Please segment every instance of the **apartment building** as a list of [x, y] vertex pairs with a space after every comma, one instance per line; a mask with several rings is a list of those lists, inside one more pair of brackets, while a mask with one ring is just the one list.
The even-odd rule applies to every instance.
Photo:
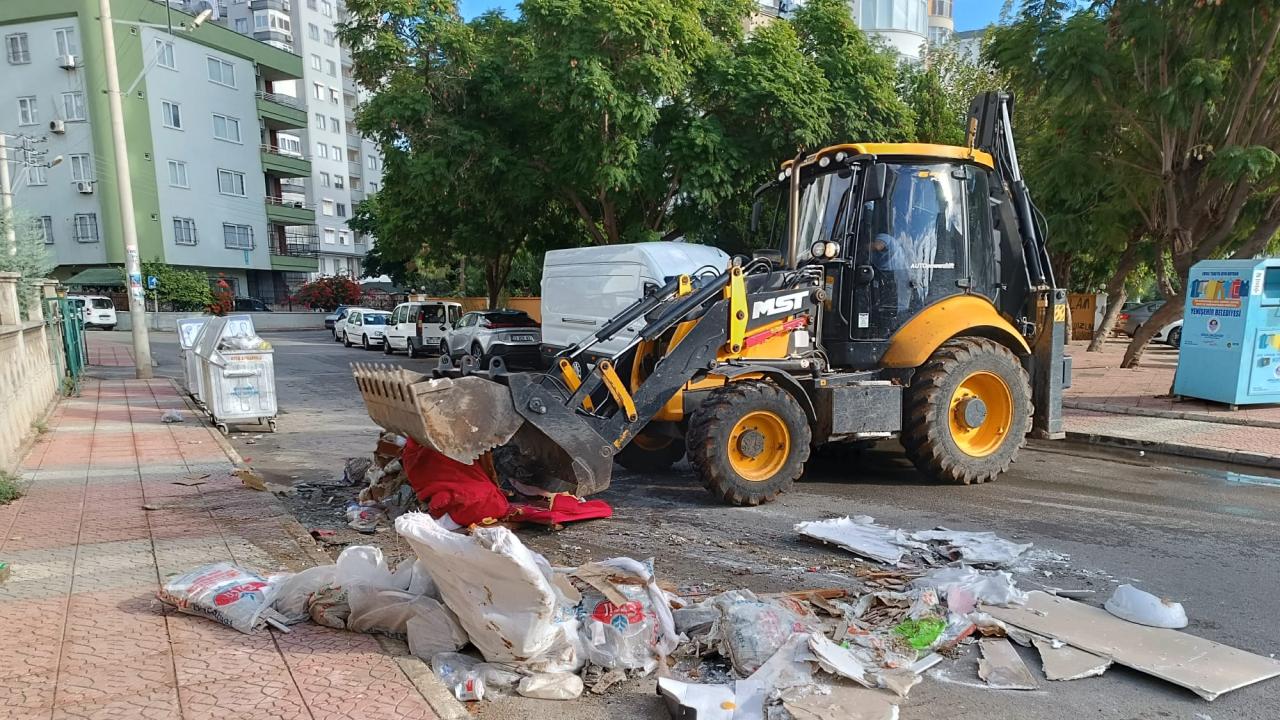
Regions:
[[[130, 173], [141, 260], [197, 269], [214, 281], [225, 280], [236, 294], [274, 299], [285, 296], [318, 270], [315, 234], [295, 231], [315, 225], [315, 213], [299, 199], [291, 200], [284, 191], [294, 179], [311, 177], [311, 163], [300, 154], [283, 151], [277, 138], [306, 128], [306, 111], [274, 88], [295, 83], [303, 74], [302, 58], [210, 23], [186, 32], [191, 16], [148, 0], [112, 0]], [[35, 139], [47, 160], [60, 156], [61, 163], [47, 168], [15, 158], [14, 209], [33, 218], [56, 260], [55, 277], [92, 285], [109, 284], [124, 261], [116, 166], [109, 123], [97, 0], [7, 0], [0, 4], [0, 34], [6, 51], [0, 67], [0, 130]]]
[[324, 275], [348, 275], [359, 279], [363, 274], [363, 259], [373, 239], [349, 229], [347, 223], [358, 203], [381, 186], [382, 159], [375, 144], [361, 137], [355, 129], [354, 112], [363, 95], [351, 76], [351, 55], [337, 39], [337, 27], [345, 8], [335, 0], [220, 0], [224, 9], [217, 22], [266, 43], [298, 54], [303, 60], [303, 76], [289, 88], [281, 87], [280, 92], [290, 94], [307, 108], [307, 126], [297, 132], [280, 134], [282, 150], [300, 153], [311, 160], [311, 175], [285, 184], [282, 192], [315, 210], [314, 232], [318, 249], [318, 273]]
[[[848, 0], [850, 11], [857, 25], [868, 34], [881, 39], [896, 52], [901, 60], [909, 62], [921, 62], [928, 44], [943, 43], [954, 29], [953, 16], [953, 0]], [[768, 18], [785, 17], [804, 4], [804, 0], [759, 0], [760, 11], [751, 24], [756, 24]]]

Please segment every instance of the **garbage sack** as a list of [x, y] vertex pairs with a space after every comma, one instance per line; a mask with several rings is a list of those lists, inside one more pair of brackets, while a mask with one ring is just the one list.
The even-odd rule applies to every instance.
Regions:
[[395, 520], [396, 531], [406, 539], [438, 587], [441, 600], [455, 614], [472, 642], [487, 661], [513, 664], [534, 671], [577, 670], [582, 664], [574, 606], [551, 581], [552, 570], [546, 560], [523, 545], [515, 534], [502, 527], [476, 528], [471, 536], [449, 532], [426, 513], [408, 513]]
[[273, 576], [272, 580], [277, 586], [271, 606], [278, 613], [290, 624], [301, 622], [311, 617], [311, 607], [314, 597], [322, 590], [330, 587], [335, 584], [337, 575], [337, 565], [320, 565], [299, 572], [280, 576]]
[[323, 626], [341, 630], [346, 629], [350, 612], [350, 608], [346, 590], [340, 586], [330, 585], [319, 589], [312, 595], [308, 609], [311, 620]]
[[468, 644], [469, 638], [454, 614], [446, 607], [437, 601], [429, 598], [421, 598], [419, 605], [415, 607], [415, 613], [406, 620], [407, 641], [411, 653], [427, 662], [436, 654], [459, 650]]
[[345, 591], [349, 614], [346, 620], [346, 629], [356, 632], [378, 632], [404, 638], [408, 631], [407, 623], [412, 618], [419, 617], [434, 627], [451, 628], [456, 626], [456, 618], [433, 597], [437, 590], [429, 575], [414, 557], [403, 561], [393, 571], [388, 569], [381, 550], [371, 546], [350, 546], [340, 554], [335, 565], [335, 583]]
[[267, 617], [274, 617], [270, 604], [275, 589], [266, 577], [229, 563], [223, 562], [201, 566], [167, 581], [157, 594], [159, 599], [184, 613], [212, 619], [247, 634], [260, 627]]
[[[652, 570], [652, 560], [643, 563], [630, 558], [622, 557], [583, 565], [572, 573], [598, 589], [584, 594], [579, 609], [581, 640], [591, 664], [610, 669], [641, 670], [645, 675], [657, 667], [658, 659], [672, 653], [680, 641], [666, 595], [657, 585]], [[644, 585], [615, 584], [609, 581], [610, 576], [630, 577], [642, 581]]]
[[1106, 610], [1117, 617], [1136, 623], [1155, 627], [1175, 629], [1183, 628], [1188, 625], [1188, 619], [1183, 606], [1179, 603], [1166, 600], [1127, 584], [1121, 584], [1103, 606]]
[[179, 423], [184, 422], [185, 419], [181, 411], [174, 409], [170, 409], [162, 412], [161, 421], [164, 423]]
[[574, 699], [580, 696], [583, 690], [583, 683], [580, 677], [574, 673], [564, 672], [539, 673], [523, 678], [520, 682], [517, 689], [520, 695], [531, 698], [555, 700], [561, 700]]
[[730, 659], [734, 669], [741, 675], [748, 676], [756, 672], [795, 634], [807, 632], [806, 611], [797, 603], [780, 600], [760, 600], [747, 591], [735, 591], [716, 597], [716, 603], [720, 610], [721, 653]]

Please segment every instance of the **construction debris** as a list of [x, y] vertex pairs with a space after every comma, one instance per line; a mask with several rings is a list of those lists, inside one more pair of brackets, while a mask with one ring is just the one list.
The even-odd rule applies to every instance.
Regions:
[[266, 491], [267, 487], [265, 482], [261, 476], [250, 468], [239, 468], [233, 471], [233, 474], [241, 479], [243, 484], [248, 488], [259, 491]]
[[975, 565], [987, 565], [1006, 566], [1012, 563], [1027, 550], [1031, 548], [1032, 544], [1017, 544], [1001, 538], [990, 532], [972, 532], [954, 531], [943, 528], [936, 530], [911, 533], [912, 540], [927, 542], [941, 541], [945, 543], [944, 550], [952, 559]]
[[1004, 608], [986, 605], [980, 608], [996, 619], [1048, 638], [1054, 639], [1189, 689], [1208, 701], [1226, 692], [1280, 675], [1280, 661], [1260, 656], [1174, 630], [1142, 626], [1116, 617], [1104, 610], [1067, 599], [1037, 591], [1029, 593], [1025, 606]]
[[788, 712], [793, 720], [898, 720], [898, 707], [891, 696], [883, 692], [848, 685], [834, 684], [827, 693], [803, 693], [794, 688], [781, 693], [782, 707]]
[[1049, 681], [1068, 681], [1100, 676], [1112, 665], [1111, 660], [1089, 653], [1056, 640], [1034, 637], [1032, 641], [1040, 656], [1044, 673]]
[[1188, 624], [1188, 619], [1182, 605], [1176, 602], [1165, 600], [1127, 584], [1123, 584], [1118, 587], [1104, 605], [1105, 609], [1112, 614], [1128, 621], [1148, 626], [1173, 629], [1185, 628]]
[[827, 543], [835, 544], [855, 554], [889, 565], [899, 566], [909, 554], [916, 563], [931, 565], [956, 561], [971, 565], [999, 567], [1009, 567], [1031, 548], [1031, 544], [1018, 544], [1001, 538], [990, 532], [955, 531], [944, 528], [927, 531], [908, 532], [876, 524], [870, 516], [856, 516], [798, 523], [794, 529], [802, 535]]
[[1038, 684], [1012, 645], [1005, 638], [983, 638], [979, 643], [981, 654], [978, 667], [978, 676], [994, 689], [1013, 690], [1035, 690]]
[[855, 554], [890, 565], [897, 565], [910, 548], [924, 548], [924, 544], [912, 542], [904, 532], [875, 524], [873, 518], [866, 516], [859, 516], [854, 518], [847, 517], [818, 521], [803, 522], [796, 525], [795, 530], [805, 536], [827, 543], [835, 544]]

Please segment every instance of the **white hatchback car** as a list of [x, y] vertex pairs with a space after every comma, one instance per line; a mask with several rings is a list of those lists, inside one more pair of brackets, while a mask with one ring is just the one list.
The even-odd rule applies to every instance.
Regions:
[[386, 311], [360, 308], [353, 308], [348, 311], [344, 318], [335, 325], [335, 330], [345, 346], [350, 347], [354, 344], [358, 344], [367, 350], [381, 347], [385, 341], [386, 326], [391, 313]]
[[108, 330], [113, 330], [118, 322], [115, 307], [110, 297], [93, 295], [86, 296], [74, 295], [66, 296], [82, 309], [85, 328], [99, 327]]

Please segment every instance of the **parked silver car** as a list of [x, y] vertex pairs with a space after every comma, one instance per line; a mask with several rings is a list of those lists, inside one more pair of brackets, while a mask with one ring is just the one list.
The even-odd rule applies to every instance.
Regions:
[[499, 356], [510, 366], [536, 367], [539, 361], [539, 347], [541, 340], [540, 325], [524, 311], [503, 309], [471, 312], [462, 316], [455, 327], [448, 331], [442, 342], [441, 353], [457, 359], [464, 355], [470, 355], [483, 367], [491, 357]]
[[1139, 303], [1122, 310], [1117, 320], [1117, 330], [1123, 334], [1133, 337], [1141, 326], [1165, 303], [1161, 300]]

